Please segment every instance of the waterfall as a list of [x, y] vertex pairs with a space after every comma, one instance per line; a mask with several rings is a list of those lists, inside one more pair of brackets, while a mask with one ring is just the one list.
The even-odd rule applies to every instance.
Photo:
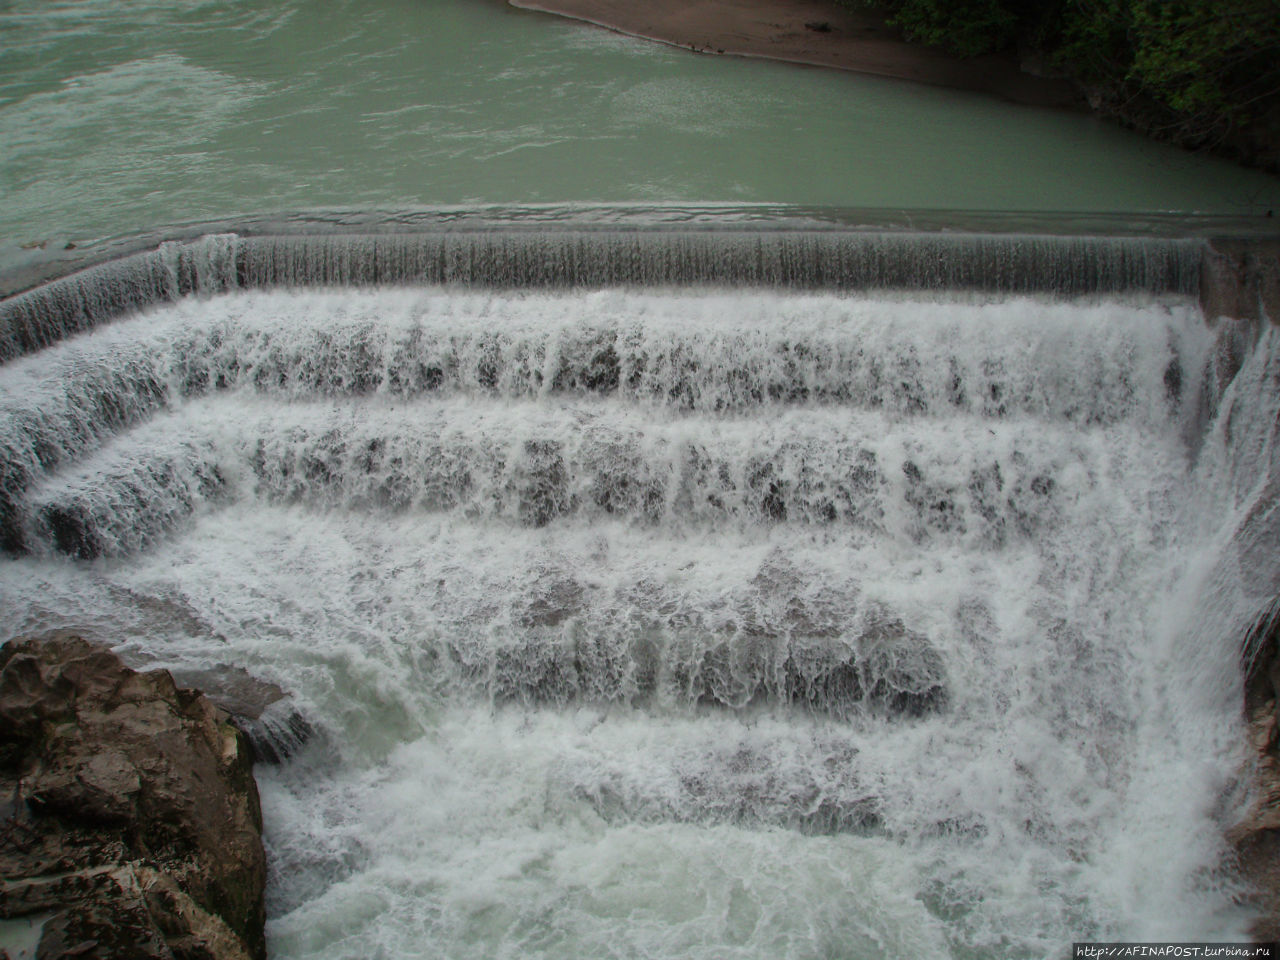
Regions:
[[33, 350], [126, 313], [191, 294], [281, 286], [356, 286], [430, 283], [503, 288], [595, 288], [616, 285], [721, 285], [800, 289], [973, 289], [999, 293], [1194, 292], [1199, 281], [1203, 242], [1194, 240], [998, 235], [876, 233], [861, 231], [780, 229], [749, 232], [724, 228], [697, 230], [480, 229], [373, 236], [265, 236], [209, 235], [194, 241], [175, 241], [76, 273], [0, 303], [0, 362]]
[[670, 229], [482, 232], [378, 237], [207, 237], [90, 269], [0, 303], [0, 523], [8, 632], [73, 627], [117, 643], [128, 657], [194, 677], [239, 669], [286, 689], [297, 723], [274, 717], [287, 763], [260, 769], [273, 871], [270, 933], [273, 956], [1040, 957], [1083, 939], [1240, 939], [1247, 924], [1221, 835], [1241, 804], [1240, 641], [1274, 611], [1279, 342], [1275, 329], [1210, 327], [1196, 301], [1202, 244], [1189, 241]]

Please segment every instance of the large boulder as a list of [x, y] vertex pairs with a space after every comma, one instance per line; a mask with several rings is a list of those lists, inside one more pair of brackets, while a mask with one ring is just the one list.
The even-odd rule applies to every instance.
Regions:
[[[27, 921], [34, 958], [175, 958], [179, 960], [262, 960], [265, 956], [264, 923], [265, 858], [261, 841], [261, 814], [249, 746], [227, 715], [197, 691], [178, 688], [167, 671], [137, 672], [123, 665], [111, 651], [67, 633], [36, 639], [13, 640], [0, 651], [0, 920]], [[22, 922], [5, 925], [11, 931], [23, 929]]]

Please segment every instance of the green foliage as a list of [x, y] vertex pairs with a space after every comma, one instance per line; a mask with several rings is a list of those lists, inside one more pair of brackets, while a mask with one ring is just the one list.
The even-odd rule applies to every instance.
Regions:
[[1260, 98], [1275, 97], [1280, 84], [1280, 10], [1272, 0], [1183, 0], [1169, 3], [1162, 0], [1136, 0], [1132, 3], [1134, 50], [1129, 77], [1176, 111], [1189, 114], [1206, 113], [1240, 118], [1248, 113], [1248, 106]]
[[895, 11], [890, 23], [901, 28], [908, 39], [946, 48], [964, 57], [974, 56], [1004, 48], [1015, 39], [1019, 23], [1019, 16], [1006, 0], [902, 0], [892, 5]]
[[1079, 0], [1062, 12], [1058, 40], [1048, 51], [1053, 61], [1066, 72], [1088, 83], [1120, 83], [1127, 76], [1132, 55], [1130, 43], [1131, 9], [1132, 0]]
[[[885, 0], [892, 20], [909, 39], [940, 46], [966, 57], [1016, 47], [1037, 51], [1063, 73], [1083, 83], [1115, 112], [1132, 117], [1135, 111], [1146, 111], [1148, 126], [1155, 123], [1183, 142], [1203, 143], [1280, 118], [1280, 2], [1276, 0], [955, 0]], [[874, 0], [845, 0], [854, 4], [874, 5]]]

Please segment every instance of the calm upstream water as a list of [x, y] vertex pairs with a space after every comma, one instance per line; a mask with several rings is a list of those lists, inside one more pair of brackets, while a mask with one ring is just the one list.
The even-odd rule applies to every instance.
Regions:
[[967, 94], [787, 65], [698, 56], [483, 0], [4, 0], [0, 10], [0, 258], [22, 243], [88, 240], [181, 222], [314, 208], [387, 209], [462, 203], [780, 203], [892, 209], [1199, 212], [1244, 215], [1280, 208], [1280, 181], [1155, 145], [1084, 116], [1023, 108]]
[[[804, 960], [1059, 958], [1079, 939], [1241, 939], [1248, 924], [1221, 835], [1243, 806], [1238, 639], [1270, 601], [1280, 337], [1240, 338], [1234, 381], [1195, 300], [1196, 242], [809, 233], [749, 222], [780, 205], [920, 211], [1256, 217], [1280, 205], [1277, 180], [1153, 145], [1087, 118], [820, 70], [691, 55], [483, 0], [0, 0], [0, 267], [28, 254], [181, 223], [319, 210], [436, 210], [431, 236], [211, 237], [174, 245], [0, 307], [0, 636], [67, 626], [116, 644], [131, 658], [214, 684], [250, 674], [290, 692], [264, 721], [285, 743], [293, 710], [315, 733], [285, 765], [259, 767], [271, 864], [268, 938], [273, 959]], [[530, 221], [580, 207], [737, 210], [725, 228], [571, 229]], [[522, 220], [517, 228], [439, 232], [450, 211], [495, 204]]]

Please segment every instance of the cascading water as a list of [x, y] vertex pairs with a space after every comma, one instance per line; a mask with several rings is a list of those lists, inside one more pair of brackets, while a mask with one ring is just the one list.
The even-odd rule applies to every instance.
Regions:
[[[1057, 957], [1079, 939], [1240, 939], [1247, 924], [1220, 835], [1240, 804], [1239, 638], [1267, 607], [1275, 559], [1257, 557], [1274, 504], [1279, 345], [1273, 328], [1248, 345], [1234, 380], [1213, 365], [1219, 346], [1195, 304], [1196, 244], [1041, 239], [689, 236], [214, 240], [143, 255], [2, 303], [7, 362], [0, 370], [0, 520], [7, 633], [70, 626], [120, 644], [133, 658], [193, 676], [240, 668], [284, 687], [317, 733], [282, 767], [259, 767], [272, 863], [270, 941], [273, 957]], [[301, 282], [356, 284], [354, 289], [298, 289]]]

